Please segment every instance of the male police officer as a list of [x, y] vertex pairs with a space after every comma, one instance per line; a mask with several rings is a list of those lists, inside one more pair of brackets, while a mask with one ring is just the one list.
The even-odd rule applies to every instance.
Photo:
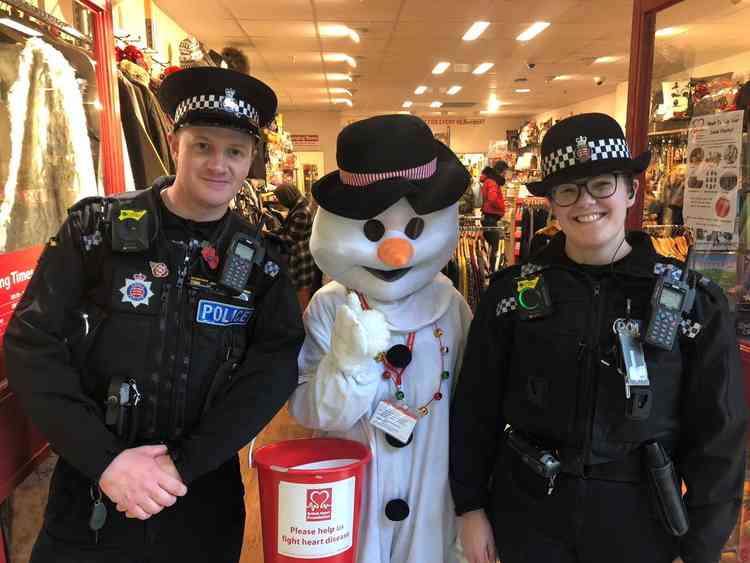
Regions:
[[44, 525], [32, 554], [32, 562], [136, 562], [196, 561], [231, 562], [239, 560], [244, 526], [244, 493], [236, 452], [259, 432], [284, 403], [297, 384], [296, 358], [304, 335], [295, 294], [271, 247], [257, 235], [257, 229], [228, 209], [252, 163], [259, 129], [273, 118], [277, 102], [274, 92], [260, 81], [237, 72], [214, 68], [193, 68], [170, 75], [161, 86], [160, 101], [176, 122], [169, 143], [178, 168], [176, 177], [157, 180], [150, 189], [106, 198], [89, 198], [75, 205], [58, 235], [48, 242], [29, 286], [9, 326], [4, 343], [9, 380], [31, 416], [60, 456], [52, 481]]

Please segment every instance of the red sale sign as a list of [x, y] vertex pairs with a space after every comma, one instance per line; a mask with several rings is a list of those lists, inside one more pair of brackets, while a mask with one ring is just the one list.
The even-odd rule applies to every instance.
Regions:
[[21, 298], [31, 278], [44, 245], [39, 245], [21, 250], [0, 255], [0, 344], [14, 310]]

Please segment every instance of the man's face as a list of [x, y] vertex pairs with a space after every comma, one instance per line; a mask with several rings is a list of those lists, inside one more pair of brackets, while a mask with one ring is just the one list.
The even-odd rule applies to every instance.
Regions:
[[239, 131], [218, 127], [188, 126], [169, 136], [170, 147], [177, 166], [177, 180], [185, 198], [195, 207], [211, 210], [224, 208], [239, 190], [249, 171], [255, 151], [255, 139], [248, 134]]

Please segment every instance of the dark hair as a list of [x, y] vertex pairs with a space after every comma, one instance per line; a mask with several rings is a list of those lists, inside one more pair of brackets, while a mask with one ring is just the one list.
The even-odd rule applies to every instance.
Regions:
[[481, 174], [486, 176], [493, 173], [494, 172], [493, 168], [489, 166], [485, 166], [482, 171]]
[[227, 46], [223, 49], [221, 53], [222, 56], [226, 62], [229, 69], [237, 71], [246, 74], [250, 75], [250, 64], [248, 58], [243, 52], [236, 48]]
[[505, 171], [509, 169], [509, 165], [504, 161], [503, 160], [499, 160], [494, 163], [494, 170], [499, 174], [501, 174]]
[[274, 193], [279, 202], [288, 209], [292, 209], [302, 196], [302, 195], [296, 187], [291, 184], [285, 183], [276, 187]]

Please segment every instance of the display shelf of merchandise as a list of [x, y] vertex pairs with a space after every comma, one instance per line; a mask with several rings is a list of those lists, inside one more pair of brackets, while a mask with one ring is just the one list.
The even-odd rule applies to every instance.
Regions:
[[268, 158], [266, 177], [271, 179], [275, 176], [281, 176], [280, 181], [297, 185], [296, 158], [290, 133], [283, 128], [283, 114], [278, 114], [275, 119], [273, 124], [268, 128], [264, 128], [263, 133], [267, 148]]

